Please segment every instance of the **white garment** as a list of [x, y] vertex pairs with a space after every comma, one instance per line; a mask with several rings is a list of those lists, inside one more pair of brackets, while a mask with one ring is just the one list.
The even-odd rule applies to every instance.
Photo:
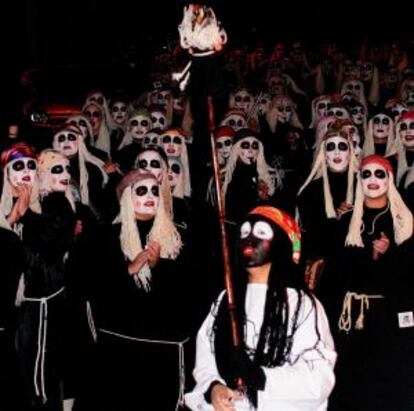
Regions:
[[[324, 309], [320, 302], [315, 298], [315, 309], [310, 298], [304, 294], [298, 318], [298, 327], [295, 333], [291, 353], [287, 362], [282, 366], [272, 368], [262, 367], [266, 376], [266, 383], [264, 391], [258, 391], [258, 411], [322, 411], [327, 409], [328, 398], [334, 386], [335, 378], [333, 370], [337, 356]], [[224, 294], [223, 290], [198, 332], [196, 347], [196, 363], [193, 372], [196, 383], [194, 390], [185, 396], [186, 404], [192, 411], [214, 411], [213, 407], [205, 401], [204, 394], [214, 380], [225, 382], [219, 375], [214, 354], [214, 343], [211, 337], [211, 332], [220, 302]], [[246, 344], [250, 347], [256, 348], [263, 319], [267, 285], [263, 284], [252, 283], [247, 286], [245, 305], [247, 319], [245, 333]], [[292, 318], [297, 306], [298, 297], [296, 291], [288, 288], [289, 322], [289, 333], [292, 327]], [[235, 409], [239, 411], [250, 409], [246, 406], [247, 401], [238, 402]], [[320, 341], [318, 337], [316, 327], [319, 333]]]

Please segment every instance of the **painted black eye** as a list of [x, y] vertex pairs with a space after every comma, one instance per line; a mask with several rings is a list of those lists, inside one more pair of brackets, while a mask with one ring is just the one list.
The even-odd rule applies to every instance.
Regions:
[[87, 127], [87, 125], [85, 121], [84, 120], [80, 120], [79, 122], [79, 126], [86, 127]]
[[377, 117], [373, 119], [373, 123], [376, 124], [380, 124], [381, 121], [380, 118]]
[[113, 113], [114, 111], [116, 114], [119, 110], [119, 107], [115, 106], [112, 108]]
[[136, 195], [140, 197], [141, 197], [147, 194], [148, 192], [148, 188], [145, 186], [138, 186], [135, 191]]
[[390, 120], [388, 118], [384, 118], [382, 121], [383, 124], [385, 125], [389, 125], [390, 124]]
[[69, 133], [68, 136], [68, 140], [71, 141], [76, 141], [77, 139], [75, 134]]
[[228, 122], [231, 127], [234, 127], [236, 124], [235, 120], [231, 119], [232, 120], [228, 120], [230, 121]]
[[241, 96], [236, 96], [235, 99], [236, 102], [241, 102], [242, 100]]
[[152, 185], [151, 191], [152, 193], [155, 197], [159, 197], [159, 189], [158, 185], [154, 185], [153, 187]]
[[140, 160], [138, 163], [138, 168], [145, 169], [147, 168], [148, 164], [147, 160], [143, 159], [144, 160]]
[[386, 173], [385, 171], [381, 169], [376, 169], [374, 173], [375, 177], [377, 177], [379, 179], [385, 179], [386, 177]]
[[179, 164], [172, 164], [171, 167], [171, 171], [175, 173], [175, 174], [179, 174], [180, 172], [180, 168]]
[[228, 147], [232, 145], [232, 141], [229, 139], [230, 140], [225, 140], [224, 143], [225, 146]]
[[64, 171], [64, 167], [61, 165], [56, 165], [51, 168], [51, 174], [62, 174]]
[[361, 177], [362, 179], [366, 179], [370, 178], [372, 174], [370, 170], [363, 170], [361, 173]]
[[130, 125], [134, 127], [138, 126], [139, 123], [138, 120], [132, 120], [130, 124], [132, 124]]
[[243, 123], [242, 120], [238, 120], [237, 122], [237, 126], [240, 127], [242, 127]]
[[400, 131], [406, 131], [408, 129], [408, 125], [406, 123], [402, 123], [400, 126]]
[[331, 142], [330, 142], [326, 144], [326, 151], [330, 152], [335, 150], [336, 146], [335, 143]]
[[24, 163], [22, 160], [17, 160], [19, 161], [14, 162], [12, 166], [12, 169], [15, 171], [20, 171], [24, 169], [25, 168]]
[[160, 161], [156, 160], [151, 160], [150, 163], [150, 167], [157, 169], [161, 168], [161, 164]]
[[240, 145], [242, 149], [250, 149], [250, 143], [248, 142], [242, 142], [241, 145]]
[[182, 143], [182, 139], [179, 137], [174, 137], [173, 139], [173, 143], [176, 144], [181, 145]]
[[348, 145], [344, 142], [340, 142], [338, 145], [339, 150], [342, 151], [348, 151]]
[[142, 120], [141, 122], [141, 126], [146, 127], [148, 127], [149, 123], [147, 120]]
[[36, 168], [36, 162], [33, 160], [29, 160], [27, 163], [27, 168], [31, 170], [35, 170]]
[[321, 103], [317, 106], [319, 107], [317, 108], [321, 110], [326, 108], [327, 107], [325, 103]]
[[223, 144], [220, 142], [217, 143], [217, 148], [220, 149], [223, 147]]
[[57, 136], [57, 141], [60, 143], [64, 142], [65, 140], [66, 142], [66, 136], [63, 134], [61, 134]]
[[162, 140], [164, 144], [168, 144], [171, 143], [172, 139], [171, 136], [167, 135], [168, 136], [164, 136]]
[[258, 142], [253, 142], [251, 146], [252, 146], [252, 149], [257, 150], [259, 149], [259, 145]]

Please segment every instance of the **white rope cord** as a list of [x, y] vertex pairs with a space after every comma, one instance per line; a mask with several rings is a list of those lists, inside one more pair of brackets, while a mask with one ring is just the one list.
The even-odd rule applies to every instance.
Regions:
[[158, 340], [144, 339], [130, 336], [111, 331], [105, 329], [99, 328], [99, 331], [103, 333], [121, 338], [132, 341], [147, 343], [150, 343], [166, 345], [173, 345], [178, 346], [179, 360], [179, 396], [177, 401], [175, 410], [178, 411], [180, 407], [184, 405], [185, 374], [184, 351], [184, 344], [189, 341], [189, 337], [183, 340], [178, 342], [165, 340]]
[[348, 291], [345, 295], [341, 315], [338, 324], [339, 329], [348, 333], [352, 327], [352, 304], [353, 300], [360, 302], [360, 308], [359, 315], [355, 323], [354, 327], [356, 330], [360, 330], [364, 329], [365, 311], [369, 309], [370, 299], [381, 299], [386, 297], [379, 295], [368, 295], [363, 293], [359, 294], [354, 292], [350, 292]]
[[97, 334], [95, 325], [92, 311], [91, 306], [89, 301], [86, 301], [86, 307], [87, 319], [90, 331], [94, 342], [97, 342]]
[[[48, 301], [60, 294], [64, 291], [65, 287], [63, 287], [54, 293], [46, 297], [37, 298], [25, 297], [24, 302], [38, 302], [40, 307], [39, 317], [38, 338], [37, 346], [38, 345], [34, 370], [34, 383], [36, 395], [41, 397], [43, 403], [46, 403], [47, 399], [45, 387], [44, 371], [46, 352], [47, 331], [48, 319]], [[40, 390], [38, 383], [38, 375], [40, 373]], [[40, 363], [40, 371], [39, 370], [39, 361]]]

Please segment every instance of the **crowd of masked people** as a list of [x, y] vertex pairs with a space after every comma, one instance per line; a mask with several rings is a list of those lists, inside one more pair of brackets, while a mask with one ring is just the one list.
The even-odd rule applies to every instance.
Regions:
[[[152, 68], [153, 89], [133, 98], [103, 90], [91, 90], [79, 112], [51, 131], [47, 149], [40, 149], [25, 131], [2, 140], [1, 160], [0, 235], [0, 409], [5, 410], [174, 410], [185, 406], [184, 394], [200, 382], [194, 373], [196, 335], [214, 297], [223, 287], [223, 269], [215, 172], [206, 135], [198, 132], [191, 100], [197, 92], [196, 78], [190, 79], [190, 92], [182, 91], [171, 81], [171, 72], [184, 64], [185, 56], [178, 48], [154, 57]], [[238, 264], [237, 245], [245, 233], [239, 229], [247, 214], [258, 206], [274, 206], [288, 214], [301, 230], [302, 287], [322, 303], [321, 313], [329, 319], [323, 332], [332, 336], [335, 344], [303, 348], [301, 367], [319, 367], [316, 352], [328, 365], [323, 370], [333, 376], [307, 380], [304, 372], [283, 392], [284, 410], [414, 410], [414, 280], [412, 275], [414, 190], [414, 62], [401, 44], [364, 44], [345, 51], [335, 44], [325, 44], [309, 55], [303, 43], [256, 45], [250, 49], [229, 47], [214, 58], [217, 89], [213, 136], [217, 149], [220, 181], [232, 268]], [[289, 378], [289, 367], [273, 388], [268, 380], [256, 388], [271, 397]], [[286, 354], [271, 367], [294, 366], [296, 362]], [[286, 329], [286, 342], [305, 325], [296, 319], [296, 329]], [[202, 389], [209, 409], [212, 377]], [[266, 240], [266, 230], [256, 224], [255, 237]]]

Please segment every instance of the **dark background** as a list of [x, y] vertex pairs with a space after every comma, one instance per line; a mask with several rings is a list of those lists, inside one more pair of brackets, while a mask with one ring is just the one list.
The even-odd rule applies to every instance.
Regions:
[[[183, 0], [119, 0], [107, 2], [95, 0], [72, 0], [68, 1], [46, 0], [14, 0], [3, 4], [2, 21], [0, 32], [3, 67], [11, 71], [33, 64], [43, 64], [91, 62], [108, 62], [123, 58], [128, 54], [143, 57], [165, 44], [168, 38], [174, 40], [178, 37], [177, 26], [182, 16]], [[377, 1], [352, 0], [342, 1], [314, 0], [310, 1], [298, 0], [256, 0], [252, 1], [212, 0], [215, 9], [229, 34], [230, 44], [248, 44], [262, 38], [287, 41], [301, 40], [312, 43], [332, 40], [347, 44], [365, 38], [377, 41], [395, 41], [413, 38], [414, 6], [409, 2], [386, 2], [382, 5]]]

